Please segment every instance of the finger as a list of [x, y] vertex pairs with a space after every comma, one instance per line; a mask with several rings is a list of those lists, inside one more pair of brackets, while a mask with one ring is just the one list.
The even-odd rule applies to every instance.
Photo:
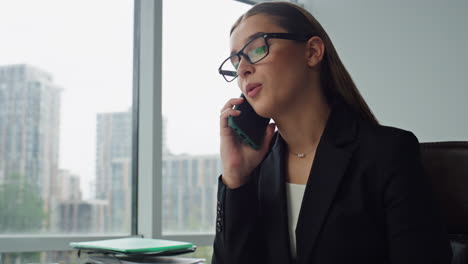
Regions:
[[227, 108], [221, 113], [220, 118], [220, 127], [222, 132], [222, 129], [229, 128], [228, 123], [228, 117], [231, 116], [237, 116], [241, 114], [241, 111], [230, 108]]
[[223, 107], [220, 111], [221, 113], [225, 111], [226, 109], [230, 109], [234, 107], [236, 105], [241, 104], [244, 99], [240, 97], [238, 98], [231, 98]]

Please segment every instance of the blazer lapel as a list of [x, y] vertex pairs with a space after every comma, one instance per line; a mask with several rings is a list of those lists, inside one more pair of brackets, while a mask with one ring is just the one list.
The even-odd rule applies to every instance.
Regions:
[[325, 128], [317, 148], [314, 160], [305, 190], [296, 230], [297, 263], [309, 263], [310, 254], [314, 248], [321, 229], [325, 221], [336, 192], [348, 166], [354, 149], [354, 144], [349, 144], [353, 142], [357, 132], [357, 123], [350, 109], [340, 101], [333, 105]]
[[267, 157], [263, 163], [269, 165], [262, 167], [259, 187], [260, 199], [260, 206], [265, 220], [263, 228], [265, 229], [267, 247], [269, 250], [268, 254], [270, 259], [274, 260], [274, 263], [290, 263], [291, 257], [290, 251], [288, 226], [287, 205], [285, 184], [284, 161], [284, 142], [281, 137], [277, 134], [271, 153]]

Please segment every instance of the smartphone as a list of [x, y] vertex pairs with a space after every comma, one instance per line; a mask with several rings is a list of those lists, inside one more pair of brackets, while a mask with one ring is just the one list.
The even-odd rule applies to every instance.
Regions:
[[243, 94], [241, 94], [240, 98], [245, 98], [241, 104], [234, 106], [234, 109], [242, 111], [239, 116], [230, 116], [228, 119], [228, 124], [244, 142], [250, 146], [254, 149], [258, 150], [261, 146], [266, 132], [266, 129], [270, 121], [270, 118], [265, 118], [260, 116], [256, 113]]

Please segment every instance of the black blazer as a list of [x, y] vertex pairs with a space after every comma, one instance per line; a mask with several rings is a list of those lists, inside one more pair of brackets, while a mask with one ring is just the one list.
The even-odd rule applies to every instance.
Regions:
[[[394, 264], [450, 264], [452, 256], [451, 247], [427, 178], [423, 173], [417, 138], [410, 132], [395, 128], [376, 125], [362, 119], [340, 100], [333, 104], [325, 129], [318, 145], [303, 199], [296, 230], [297, 263], [336, 264], [352, 263], [363, 264], [389, 263]], [[285, 142], [276, 132], [269, 152], [261, 163], [254, 171], [249, 182], [239, 188], [229, 189], [219, 179], [218, 192], [217, 223], [212, 264], [276, 263], [281, 264], [294, 263], [290, 253], [285, 180]]]

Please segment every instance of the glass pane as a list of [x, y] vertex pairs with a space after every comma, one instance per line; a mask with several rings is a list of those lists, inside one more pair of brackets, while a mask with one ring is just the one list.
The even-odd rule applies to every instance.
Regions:
[[[222, 169], [219, 155], [219, 111], [228, 99], [239, 96], [240, 92], [235, 83], [227, 83], [218, 72], [219, 65], [230, 55], [229, 34], [232, 25], [251, 5], [230, 0], [207, 0], [205, 1], [186, 1], [182, 9], [179, 1], [165, 1], [163, 5], [163, 43], [162, 108], [164, 120], [163, 131], [163, 234], [187, 233], [191, 234], [202, 233], [215, 233], [217, 181]], [[210, 8], [202, 13], [192, 11], [201, 9]]]
[[62, 1], [58, 0], [19, 0], [0, 2], [0, 58], [0, 234], [53, 234], [85, 233], [129, 234], [131, 214], [131, 155], [133, 35], [133, 0], [116, 1], [108, 0], [95, 1], [87, 0]]

